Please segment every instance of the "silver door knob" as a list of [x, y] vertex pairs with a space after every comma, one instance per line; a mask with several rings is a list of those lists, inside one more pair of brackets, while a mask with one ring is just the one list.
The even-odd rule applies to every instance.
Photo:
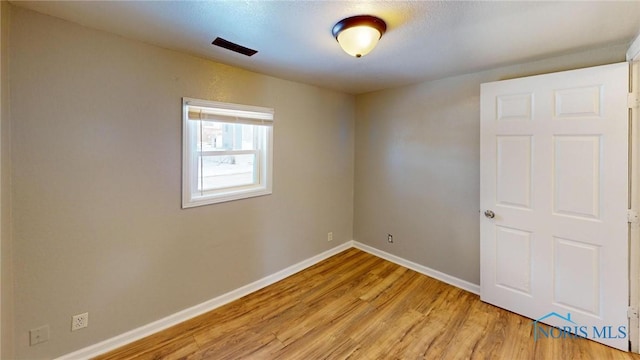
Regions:
[[484, 213], [485, 217], [492, 219], [495, 217], [495, 213], [494, 212], [490, 210], [486, 210]]

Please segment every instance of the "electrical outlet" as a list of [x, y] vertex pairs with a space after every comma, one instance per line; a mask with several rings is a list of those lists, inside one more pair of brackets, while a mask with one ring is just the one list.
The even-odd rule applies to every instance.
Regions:
[[327, 241], [332, 241], [333, 239], [333, 232], [328, 232]]
[[75, 331], [84, 328], [88, 326], [88, 316], [89, 316], [88, 312], [85, 313], [76, 315], [72, 317], [72, 322], [71, 331]]
[[389, 233], [387, 239], [388, 243], [392, 243], [394, 242], [393, 240], [393, 236], [390, 234]]
[[49, 340], [49, 325], [43, 325], [43, 326], [36, 328], [30, 330], [29, 333], [30, 342], [30, 346], [32, 346], [45, 342]]

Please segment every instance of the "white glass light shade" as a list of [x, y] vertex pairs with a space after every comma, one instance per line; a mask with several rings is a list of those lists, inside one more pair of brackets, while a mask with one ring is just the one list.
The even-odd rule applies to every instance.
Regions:
[[365, 25], [356, 26], [342, 30], [337, 36], [337, 40], [344, 51], [350, 55], [356, 57], [360, 57], [367, 54], [373, 50], [377, 44], [382, 34], [376, 29]]
[[333, 26], [332, 33], [344, 51], [350, 55], [358, 58], [371, 52], [378, 42], [386, 30], [386, 23], [381, 19], [374, 16], [366, 15], [359, 15], [343, 19]]

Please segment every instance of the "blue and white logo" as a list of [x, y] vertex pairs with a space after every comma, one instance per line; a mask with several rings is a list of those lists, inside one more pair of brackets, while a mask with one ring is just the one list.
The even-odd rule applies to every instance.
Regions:
[[[600, 339], [619, 339], [627, 337], [627, 326], [603, 326], [599, 327], [595, 326], [582, 326], [575, 322], [571, 318], [571, 313], [567, 313], [567, 315], [563, 316], [555, 312], [551, 312], [531, 322], [533, 326], [534, 342], [541, 338], [577, 338]], [[553, 317], [560, 319], [566, 325], [556, 327], [548, 326], [540, 322]]]

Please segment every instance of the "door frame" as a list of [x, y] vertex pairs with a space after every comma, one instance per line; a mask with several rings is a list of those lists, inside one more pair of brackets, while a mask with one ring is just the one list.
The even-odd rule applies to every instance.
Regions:
[[640, 34], [631, 44], [626, 54], [626, 60], [630, 63], [629, 100], [630, 115], [629, 144], [630, 149], [629, 156], [629, 208], [630, 212], [629, 225], [629, 338], [631, 346], [630, 350], [635, 353], [640, 353], [640, 319], [638, 315], [640, 307], [640, 224], [636, 215], [640, 209], [640, 120]]

